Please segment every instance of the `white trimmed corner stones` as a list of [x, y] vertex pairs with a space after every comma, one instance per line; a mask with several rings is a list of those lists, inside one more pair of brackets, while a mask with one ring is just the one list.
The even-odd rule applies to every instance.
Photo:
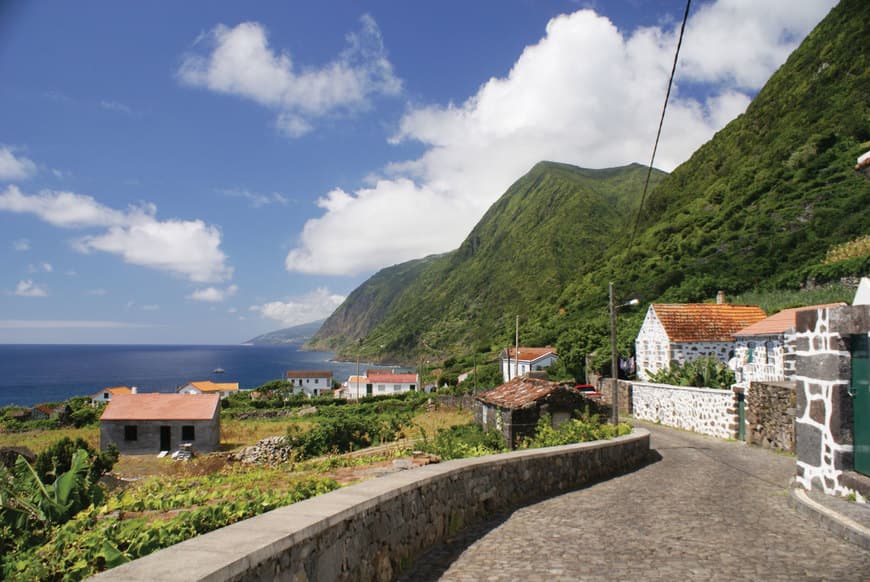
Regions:
[[735, 438], [737, 434], [737, 413], [736, 394], [731, 390], [721, 390], [705, 388], [684, 387], [638, 382], [632, 382], [632, 413], [637, 419], [647, 420], [665, 425], [721, 438]]
[[840, 307], [801, 312], [797, 315], [795, 336], [789, 340], [795, 354], [796, 412], [795, 428], [797, 456], [797, 482], [806, 489], [818, 488], [827, 494], [846, 495], [855, 492], [842, 485], [840, 478], [844, 470], [853, 467], [852, 401], [848, 391], [850, 379], [850, 356], [838, 325], [832, 325], [834, 318], [841, 320], [848, 307]]

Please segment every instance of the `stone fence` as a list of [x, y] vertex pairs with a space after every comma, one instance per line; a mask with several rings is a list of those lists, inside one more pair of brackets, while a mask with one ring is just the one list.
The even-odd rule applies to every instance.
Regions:
[[795, 453], [795, 429], [796, 395], [795, 382], [751, 382], [746, 392], [746, 439], [748, 443], [759, 445], [766, 448], [774, 448]]
[[520, 451], [429, 465], [360, 483], [260, 515], [176, 545], [98, 575], [95, 580], [197, 580], [220, 581], [243, 580], [391, 580], [425, 550], [452, 535], [461, 528], [497, 512], [569, 490], [637, 468], [649, 458], [649, 432], [636, 428], [630, 435], [610, 440]]
[[669, 426], [722, 438], [736, 438], [738, 434], [738, 399], [742, 393], [738, 391], [665, 385], [631, 381], [631, 414], [638, 419], [653, 421]]

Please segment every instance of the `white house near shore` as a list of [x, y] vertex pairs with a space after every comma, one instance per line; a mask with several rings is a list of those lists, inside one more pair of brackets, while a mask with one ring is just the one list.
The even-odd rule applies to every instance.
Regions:
[[669, 368], [672, 362], [682, 365], [690, 361], [703, 357], [713, 357], [726, 364], [733, 356], [735, 348], [734, 341], [736, 332], [766, 318], [766, 314], [758, 306], [735, 305], [723, 303], [707, 304], [651, 304], [636, 339], [637, 375], [640, 380], [648, 380], [650, 374]]
[[333, 373], [327, 370], [290, 370], [285, 373], [285, 380], [294, 387], [294, 393], [303, 393], [310, 397], [323, 395], [332, 391]]
[[553, 364], [558, 358], [556, 348], [548, 347], [520, 347], [518, 351], [515, 347], [501, 350], [500, 356], [503, 379], [505, 383], [516, 377], [521, 377], [533, 371], [539, 371]]
[[231, 394], [239, 391], [239, 385], [237, 382], [233, 383], [216, 383], [209, 381], [194, 381], [186, 384], [175, 391], [180, 394], [219, 394], [222, 400]]
[[367, 375], [366, 396], [378, 396], [392, 394], [398, 394], [406, 392], [418, 390], [419, 384], [419, 379], [417, 374], [413, 373], [370, 373]]
[[131, 388], [126, 386], [117, 386], [113, 387], [108, 387], [90, 396], [92, 406], [99, 404], [106, 404], [111, 401], [114, 396], [121, 394], [134, 394], [138, 392], [136, 387]]

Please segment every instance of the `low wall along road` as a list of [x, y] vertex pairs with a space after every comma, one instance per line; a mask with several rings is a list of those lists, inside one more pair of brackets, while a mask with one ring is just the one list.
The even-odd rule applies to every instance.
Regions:
[[604, 441], [518, 451], [484, 457], [451, 461], [387, 475], [306, 500], [195, 538], [97, 575], [93, 580], [206, 580], [210, 581], [291, 579], [296, 580], [390, 580], [423, 551], [490, 513], [512, 508], [638, 468], [646, 462], [649, 452], [649, 431], [637, 428], [630, 435]]

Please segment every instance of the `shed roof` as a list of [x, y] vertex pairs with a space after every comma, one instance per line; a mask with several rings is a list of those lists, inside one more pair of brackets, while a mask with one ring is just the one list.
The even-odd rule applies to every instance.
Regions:
[[733, 341], [736, 332], [767, 317], [760, 307], [754, 305], [712, 304], [655, 304], [651, 306], [670, 340], [676, 342], [728, 342]]
[[794, 331], [796, 323], [796, 314], [800, 311], [833, 307], [845, 305], [845, 303], [831, 303], [802, 307], [785, 309], [773, 315], [744, 328], [733, 334], [736, 336], [778, 335]]
[[367, 376], [369, 383], [417, 383], [417, 375], [412, 373], [372, 373]]
[[219, 407], [220, 399], [219, 394], [181, 394], [147, 393], [145, 394], [120, 394], [116, 396], [109, 402], [100, 419], [109, 421], [120, 420], [211, 420], [215, 415]]
[[489, 391], [480, 394], [475, 397], [478, 401], [508, 409], [520, 409], [545, 397], [560, 388], [569, 389], [558, 383], [526, 376], [520, 376]]
[[330, 378], [334, 375], [331, 371], [315, 370], [305, 370], [301, 371], [295, 370], [290, 370], [285, 373], [285, 378]]

